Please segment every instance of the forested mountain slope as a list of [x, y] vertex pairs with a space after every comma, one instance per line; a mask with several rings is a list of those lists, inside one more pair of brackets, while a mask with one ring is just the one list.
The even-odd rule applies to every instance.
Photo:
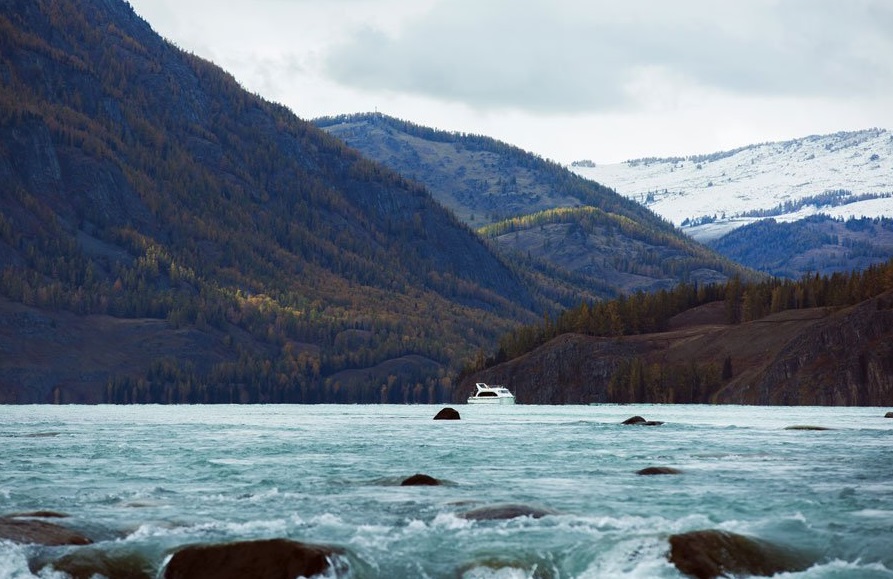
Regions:
[[836, 219], [826, 215], [815, 215], [804, 219], [789, 222], [768, 218], [740, 227], [707, 244], [730, 258], [772, 275], [794, 279], [813, 273], [827, 274], [863, 270], [871, 265], [887, 261], [893, 254], [893, 219], [884, 217]]
[[885, 406], [893, 395], [893, 260], [852, 274], [812, 275], [795, 282], [776, 278], [759, 283], [742, 284], [736, 278], [721, 286], [679, 286], [671, 291], [594, 304], [582, 304], [540, 324], [518, 328], [501, 340], [499, 350], [489, 358], [479, 357], [469, 368], [458, 395], [466, 394], [476, 381], [511, 384], [520, 403], [542, 404], [571, 403], [700, 403]]
[[230, 402], [433, 401], [448, 398], [454, 365], [519, 322], [533, 320], [557, 305], [548, 279], [509, 267], [421, 186], [367, 159], [284, 108], [247, 93], [225, 71], [164, 41], [121, 0], [0, 0], [0, 350], [16, 354], [0, 358], [0, 401]]
[[501, 252], [525, 269], [555, 267], [572, 272], [605, 298], [640, 290], [668, 289], [681, 281], [722, 282], [734, 274], [750, 276], [744, 269], [679, 233], [672, 225], [639, 204], [589, 180], [583, 179], [560, 165], [488, 137], [439, 131], [376, 113], [317, 119], [316, 124], [366, 155], [386, 165], [410, 179], [423, 183], [439, 201], [452, 210], [461, 220], [495, 242]]

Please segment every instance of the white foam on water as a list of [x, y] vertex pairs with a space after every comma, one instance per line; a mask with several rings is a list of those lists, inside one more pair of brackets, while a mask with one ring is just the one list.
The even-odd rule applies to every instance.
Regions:
[[853, 562], [836, 559], [829, 562], [819, 563], [801, 572], [775, 574], [774, 578], [780, 579], [866, 579], [888, 579], [893, 578], [893, 570], [880, 563], [863, 563], [858, 560]]
[[153, 524], [140, 525], [136, 530], [125, 537], [123, 541], [142, 541], [150, 538], [163, 537], [195, 537], [200, 538], [220, 535], [238, 537], [268, 536], [281, 535], [287, 532], [288, 526], [287, 521], [280, 519], [241, 522], [211, 522], [194, 525], [174, 526], [161, 526]]
[[664, 537], [648, 536], [628, 537], [612, 543], [607, 541], [597, 541], [592, 544], [599, 550], [589, 555], [591, 561], [585, 569], [573, 576], [582, 579], [598, 579], [608, 577], [649, 578], [678, 576], [678, 572], [667, 559], [669, 545]]
[[473, 527], [473, 521], [457, 516], [453, 513], [439, 513], [434, 519], [431, 524], [432, 527], [444, 530], [454, 530], [467, 529]]
[[69, 579], [69, 575], [55, 571], [48, 567], [45, 568], [37, 575], [32, 574], [28, 565], [27, 548], [21, 545], [0, 539], [0, 576], [4, 579], [33, 579], [38, 576], [41, 579]]
[[313, 517], [309, 520], [311, 525], [332, 527], [340, 527], [344, 524], [342, 519], [337, 515], [330, 513], [323, 513]]
[[460, 575], [461, 579], [531, 579], [536, 577], [536, 569], [527, 570], [514, 567], [504, 567], [496, 569], [482, 566], [478, 566], [466, 571]]

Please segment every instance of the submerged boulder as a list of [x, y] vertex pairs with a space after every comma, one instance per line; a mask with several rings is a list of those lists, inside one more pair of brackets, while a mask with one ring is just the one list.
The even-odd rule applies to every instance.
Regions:
[[559, 514], [554, 510], [518, 504], [501, 504], [499, 505], [485, 506], [462, 513], [459, 516], [466, 519], [479, 521], [488, 520], [504, 520], [522, 517], [540, 518], [549, 515]]
[[717, 577], [747, 575], [770, 576], [784, 572], [793, 572], [806, 569], [812, 564], [811, 560], [803, 554], [754, 538], [718, 530], [701, 530], [671, 536], [669, 540], [671, 548], [669, 559], [681, 572], [699, 579], [712, 579]]
[[[115, 579], [155, 579], [156, 573], [151, 562], [136, 552], [110, 552], [91, 547], [87, 547], [67, 554], [57, 560], [50, 562], [48, 566], [57, 571], [63, 572], [73, 579], [91, 579], [95, 577], [105, 577]], [[41, 566], [40, 571], [46, 566]]]
[[342, 555], [343, 551], [337, 547], [309, 544], [283, 539], [272, 539], [211, 545], [189, 545], [175, 552], [164, 570], [163, 579], [238, 579], [255, 578], [272, 579], [302, 577], [309, 577], [330, 571], [333, 565], [333, 556]]
[[650, 475], [675, 475], [682, 474], [682, 471], [672, 467], [660, 466], [653, 466], [644, 468], [636, 472], [637, 475], [641, 475], [645, 476]]
[[794, 425], [786, 427], [785, 426], [785, 430], [794, 430], [817, 431], [823, 431], [832, 430], [831, 428], [819, 426], [807, 425]]
[[22, 519], [10, 516], [0, 517], [0, 539], [22, 544], [37, 544], [49, 546], [74, 545], [84, 545], [91, 544], [92, 540], [75, 531], [59, 525], [38, 520]]
[[460, 416], [459, 412], [453, 408], [447, 407], [442, 409], [435, 415], [434, 420], [459, 420]]
[[623, 425], [631, 425], [652, 426], [656, 426], [664, 423], [660, 421], [650, 421], [640, 416], [633, 416], [622, 422]]
[[440, 480], [425, 474], [417, 473], [405, 479], [401, 482], [401, 486], [437, 486], [441, 484]]

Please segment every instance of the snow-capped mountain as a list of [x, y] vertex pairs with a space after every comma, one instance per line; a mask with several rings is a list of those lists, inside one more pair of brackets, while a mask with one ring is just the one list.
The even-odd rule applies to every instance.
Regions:
[[893, 217], [893, 132], [881, 129], [859, 131], [807, 137], [788, 141], [752, 145], [729, 151], [688, 157], [639, 159], [617, 164], [595, 165], [589, 162], [574, 163], [571, 169], [580, 175], [596, 181], [643, 203], [700, 241], [714, 240], [736, 228], [770, 216], [779, 221], [794, 221], [819, 213], [837, 217]]

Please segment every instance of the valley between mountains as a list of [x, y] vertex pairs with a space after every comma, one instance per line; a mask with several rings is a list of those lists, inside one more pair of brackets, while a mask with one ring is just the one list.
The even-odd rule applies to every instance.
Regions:
[[[247, 92], [226, 71], [167, 42], [120, 0], [0, 0], [0, 403], [452, 403], [464, 401], [474, 380], [509, 380], [523, 403], [629, 401], [788, 404], [880, 404], [890, 399], [893, 268], [887, 244], [891, 227], [881, 214], [866, 220], [812, 220], [820, 245], [842, 248], [833, 258], [803, 251], [745, 259], [776, 230], [704, 245], [666, 214], [654, 213], [661, 195], [643, 204], [625, 184], [599, 183], [557, 164], [488, 137], [444, 132], [373, 113], [307, 121], [284, 107]], [[827, 257], [827, 275], [800, 274]], [[863, 191], [877, 201], [889, 200], [881, 187]], [[800, 229], [782, 240], [808, 238]], [[873, 161], [883, 170], [887, 152]]]

